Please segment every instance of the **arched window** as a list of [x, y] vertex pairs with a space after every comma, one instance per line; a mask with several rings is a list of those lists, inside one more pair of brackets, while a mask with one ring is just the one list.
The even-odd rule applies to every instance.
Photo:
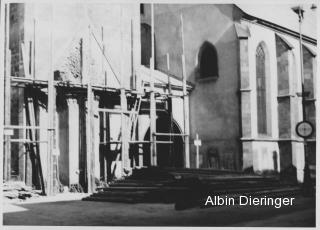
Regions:
[[200, 74], [200, 78], [218, 77], [218, 60], [216, 48], [211, 43], [207, 42], [206, 42], [201, 46], [199, 54]]
[[142, 23], [141, 26], [141, 64], [147, 66], [151, 65], [150, 64], [151, 52], [152, 51], [151, 48], [151, 28], [148, 24]]
[[291, 48], [280, 36], [277, 35], [275, 36], [276, 40], [276, 45], [277, 65], [278, 85], [278, 94], [280, 95], [284, 95], [289, 94], [289, 52]]
[[259, 44], [256, 51], [256, 75], [257, 83], [256, 81], [257, 99], [257, 111], [258, 129], [258, 133], [261, 134], [267, 134], [267, 111], [266, 92], [266, 55], [264, 50], [261, 44]]
[[306, 92], [310, 92], [309, 93], [308, 97], [313, 98], [314, 96], [314, 89], [313, 70], [313, 65], [315, 54], [309, 49], [305, 46], [303, 44], [303, 63], [304, 71], [303, 69], [304, 79], [304, 88]]

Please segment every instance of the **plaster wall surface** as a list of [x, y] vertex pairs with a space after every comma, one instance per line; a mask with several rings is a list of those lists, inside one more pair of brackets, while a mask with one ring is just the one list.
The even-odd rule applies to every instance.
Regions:
[[[209, 167], [207, 153], [210, 148], [218, 149], [219, 154], [221, 158], [221, 168], [228, 168], [233, 169], [239, 167], [240, 150], [239, 141], [240, 136], [239, 123], [239, 101], [238, 92], [239, 88], [238, 65], [238, 42], [234, 26], [234, 9], [233, 5], [201, 5], [155, 4], [155, 19], [156, 69], [163, 70], [167, 70], [166, 57], [167, 52], [170, 57], [170, 73], [182, 79], [182, 63], [181, 65], [182, 45], [181, 27], [180, 14], [183, 18], [183, 26], [184, 34], [187, 80], [195, 84], [195, 88], [190, 95], [190, 120], [191, 136], [190, 140], [191, 150], [191, 167], [195, 167], [195, 149], [192, 144], [197, 132], [202, 140], [202, 145], [200, 149], [201, 158], [200, 167]], [[217, 51], [218, 61], [218, 77], [210, 79], [200, 80], [199, 60], [199, 51], [204, 42], [208, 42], [214, 45]], [[141, 22], [150, 22], [150, 15], [147, 13], [142, 17]]]
[[[67, 80], [73, 82], [81, 82], [80, 76], [81, 62], [87, 61], [89, 66], [89, 73], [91, 81], [95, 84], [102, 85], [106, 84], [111, 87], [119, 87], [119, 83], [116, 78], [123, 81], [126, 88], [130, 88], [132, 84], [133, 66], [139, 64], [140, 52], [133, 52], [133, 50], [139, 50], [139, 44], [140, 40], [138, 30], [139, 26], [138, 9], [139, 5], [134, 3], [120, 4], [82, 4], [68, 3], [66, 4], [56, 3], [52, 5], [47, 3], [28, 3], [26, 4], [18, 4], [24, 17], [23, 25], [21, 29], [25, 34], [24, 41], [27, 45], [31, 42], [35, 45], [36, 49], [35, 60], [36, 67], [35, 72], [36, 79], [46, 80], [50, 76], [51, 62], [53, 71], [60, 71], [60, 76], [55, 76], [56, 80]], [[84, 52], [84, 61], [80, 57], [80, 52]], [[89, 79], [82, 79], [82, 83], [86, 83]], [[103, 49], [105, 50], [105, 58], [102, 54]]]

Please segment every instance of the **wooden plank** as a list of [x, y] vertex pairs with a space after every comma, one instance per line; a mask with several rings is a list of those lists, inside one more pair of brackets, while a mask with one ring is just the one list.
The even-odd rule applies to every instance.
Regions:
[[187, 134], [175, 133], [156, 133], [153, 135], [160, 136], [187, 136]]
[[10, 142], [21, 143], [46, 143], [49, 142], [45, 140], [39, 141], [31, 139], [11, 139]]
[[6, 125], [5, 124], [4, 129], [23, 129], [21, 130], [30, 129], [47, 129], [39, 126], [35, 126], [19, 125]]
[[112, 109], [102, 108], [98, 108], [99, 113], [100, 112], [115, 113], [122, 114], [120, 113], [128, 114], [137, 113], [136, 111], [132, 111], [125, 109], [124, 110], [118, 109]]

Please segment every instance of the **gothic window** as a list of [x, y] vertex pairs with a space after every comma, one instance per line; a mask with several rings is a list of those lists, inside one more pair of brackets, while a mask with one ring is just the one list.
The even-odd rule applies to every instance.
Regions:
[[216, 48], [211, 43], [207, 42], [206, 42], [201, 46], [199, 54], [200, 72], [200, 78], [207, 78], [214, 77], [218, 77], [218, 60]]
[[[313, 125], [315, 128], [316, 120], [316, 116], [314, 97], [315, 97], [314, 90], [314, 61], [315, 55], [310, 49], [305, 46], [303, 46], [303, 64], [304, 84], [304, 88], [305, 92], [309, 93], [307, 97], [307, 99], [305, 103], [306, 116], [306, 120], [310, 121]], [[315, 133], [314, 132], [313, 137], [314, 138], [315, 137]]]
[[257, 47], [256, 54], [256, 77], [257, 83], [256, 81], [257, 97], [257, 106], [258, 132], [260, 134], [267, 134], [267, 116], [266, 89], [266, 55], [264, 50], [261, 44]]
[[314, 57], [315, 55], [305, 46], [303, 46], [303, 63], [304, 71], [303, 69], [304, 77], [304, 85], [305, 91], [309, 92], [309, 97], [312, 98], [314, 97], [314, 93], [313, 71], [313, 65]]
[[280, 95], [284, 95], [289, 94], [289, 52], [290, 48], [288, 44], [280, 37], [276, 34], [276, 46], [277, 64], [278, 84], [278, 94]]

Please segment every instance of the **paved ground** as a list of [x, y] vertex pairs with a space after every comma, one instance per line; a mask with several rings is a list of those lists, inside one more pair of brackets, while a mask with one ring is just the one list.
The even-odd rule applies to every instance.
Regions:
[[36, 200], [25, 202], [12, 203], [4, 202], [4, 212], [3, 217], [4, 225], [24, 225], [85, 226], [270, 226], [287, 227], [291, 226], [300, 227], [308, 227], [315, 226], [315, 199], [301, 197], [296, 199], [295, 205], [291, 207], [284, 207], [277, 209], [270, 207], [262, 207], [236, 206], [230, 207], [222, 206], [207, 208], [194, 208], [181, 211], [175, 211], [173, 204], [128, 204], [84, 201], [78, 200], [84, 195], [70, 196], [64, 197], [60, 196], [53, 198], [43, 198]]

